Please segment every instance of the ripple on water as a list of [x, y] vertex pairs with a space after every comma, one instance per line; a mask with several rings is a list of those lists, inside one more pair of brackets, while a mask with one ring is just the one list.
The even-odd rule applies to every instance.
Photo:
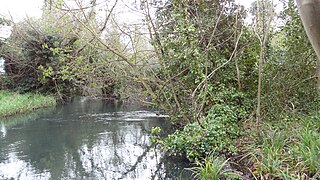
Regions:
[[[8, 179], [12, 178], [21, 180], [36, 179], [152, 179], [176, 179], [184, 167], [175, 160], [171, 160], [163, 156], [160, 150], [154, 149], [150, 137], [151, 128], [155, 126], [159, 126], [164, 130], [169, 127], [167, 120], [168, 116], [152, 111], [138, 110], [140, 111], [116, 111], [110, 106], [100, 102], [96, 104], [92, 101], [81, 101], [79, 106], [76, 101], [69, 105], [63, 106], [46, 114], [34, 120], [11, 126], [4, 125], [0, 129], [0, 179]], [[191, 176], [187, 175], [182, 177], [182, 179], [187, 179]]]

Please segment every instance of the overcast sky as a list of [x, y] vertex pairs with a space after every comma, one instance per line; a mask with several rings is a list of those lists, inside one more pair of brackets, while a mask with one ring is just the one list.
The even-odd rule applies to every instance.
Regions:
[[[44, 0], [0, 0], [0, 16], [3, 16], [9, 19], [12, 17], [13, 21], [16, 22], [20, 21], [27, 17], [41, 17], [42, 12], [42, 8]], [[137, 20], [141, 21], [141, 16], [135, 13], [137, 12], [132, 11], [122, 3], [130, 4], [130, 2], [134, 2], [134, 0], [121, 0], [117, 3], [119, 4], [118, 9], [116, 14], [118, 15], [118, 20], [123, 23], [133, 23], [137, 21]], [[239, 3], [243, 5], [248, 9], [254, 0], [235, 0], [237, 4], [238, 3]], [[10, 34], [10, 30], [8, 28], [4, 29], [0, 27], [0, 38], [2, 37], [6, 37]], [[274, 0], [275, 4], [279, 5], [275, 8], [279, 10], [283, 8], [280, 7], [282, 7], [279, 2], [281, 0]], [[103, 1], [105, 0], [101, 0], [99, 1]]]
[[[40, 17], [42, 12], [41, 11], [42, 6], [43, 4], [43, 0], [0, 0], [0, 15], [5, 15], [5, 17], [8, 17], [9, 13], [9, 11], [15, 21], [20, 20], [26, 17], [26, 15], [30, 16], [31, 17]], [[255, 0], [236, 0], [236, 2], [239, 2], [247, 7], [251, 6], [249, 5]]]
[[42, 4], [43, 0], [0, 0], [0, 15], [4, 15], [5, 17], [9, 17], [9, 13], [10, 13], [15, 21], [23, 19], [27, 15], [31, 17], [40, 17], [42, 12], [41, 13]]

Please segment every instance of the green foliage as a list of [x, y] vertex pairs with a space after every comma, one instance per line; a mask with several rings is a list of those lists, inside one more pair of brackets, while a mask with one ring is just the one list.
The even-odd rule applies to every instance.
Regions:
[[151, 136], [152, 134], [151, 138], [151, 142], [153, 143], [157, 143], [162, 144], [163, 140], [162, 142], [160, 135], [161, 129], [160, 127], [153, 127], [151, 130]]
[[210, 152], [213, 155], [217, 155], [225, 153], [231, 153], [237, 151], [233, 141], [241, 134], [241, 129], [238, 123], [239, 121], [247, 116], [247, 111], [241, 104], [244, 97], [242, 93], [238, 93], [234, 88], [228, 88], [221, 84], [214, 88], [210, 88], [209, 94], [209, 102], [213, 104], [207, 109], [205, 109], [206, 114], [200, 120], [201, 124], [204, 128], [201, 127], [198, 122], [189, 123], [181, 129], [170, 135], [162, 142], [164, 148], [170, 152], [176, 154], [184, 154], [190, 159], [200, 159], [207, 156]]
[[4, 47], [3, 54], [5, 61], [6, 78], [10, 81], [3, 85], [7, 88], [22, 92], [38, 92], [51, 93], [56, 95], [63, 100], [75, 95], [102, 95], [106, 98], [113, 97], [117, 98], [118, 96], [115, 92], [116, 86], [114, 65], [108, 62], [117, 59], [113, 54], [101, 48], [101, 44], [90, 34], [89, 36], [85, 27], [73, 28], [70, 17], [66, 17], [64, 13], [57, 11], [52, 14], [48, 13], [42, 18], [36, 21], [31, 19], [25, 21], [14, 25], [12, 35], [7, 41]]
[[309, 128], [306, 128], [302, 130], [302, 131], [298, 136], [298, 138], [299, 142], [294, 146], [293, 147], [293, 154], [295, 154], [298, 158], [298, 160], [302, 162], [300, 166], [302, 171], [306, 171], [310, 174], [314, 174], [320, 171], [320, 138], [319, 140], [320, 133], [314, 130]]
[[235, 172], [228, 167], [227, 168], [228, 162], [228, 160], [224, 160], [220, 158], [211, 155], [207, 157], [206, 157], [203, 162], [197, 161], [196, 162], [196, 167], [191, 168], [188, 170], [190, 170], [194, 173], [194, 177], [197, 179], [202, 180], [211, 180], [230, 179], [235, 179], [239, 178], [240, 180], [240, 175]]
[[[320, 170], [320, 142], [319, 138], [320, 134], [317, 130], [319, 127], [320, 119], [318, 115], [313, 116], [307, 116], [301, 115], [295, 116], [289, 115], [275, 121], [264, 123], [261, 130], [260, 128], [258, 133], [259, 135], [252, 146], [248, 146], [245, 150], [251, 153], [256, 167], [254, 173], [261, 177], [268, 177], [273, 179], [277, 178], [286, 179], [300, 179], [304, 176], [311, 177], [317, 177], [317, 174]], [[249, 134], [256, 134], [252, 132]]]
[[47, 33], [40, 24], [31, 20], [27, 20], [27, 21], [14, 25], [11, 37], [6, 41], [4, 53], [6, 77], [10, 79], [10, 84], [6, 87], [22, 92], [39, 92], [59, 94], [61, 96], [70, 96], [71, 93], [75, 92], [75, 88], [72, 85], [72, 81], [68, 80], [62, 80], [56, 76], [60, 69], [65, 66], [67, 62], [72, 60], [75, 47], [73, 44], [74, 40], [73, 38], [62, 38], [62, 35], [58, 33]]
[[[229, 64], [219, 71], [215, 73], [214, 78], [209, 78], [204, 85], [198, 88], [199, 84], [207, 78], [210, 72], [228, 61], [235, 47], [236, 34], [240, 34], [243, 23], [244, 12], [242, 8], [230, 0], [193, 1], [189, 0], [179, 1], [173, 0], [167, 2], [165, 6], [159, 9], [157, 13], [157, 26], [160, 35], [153, 41], [154, 46], [161, 51], [160, 67], [157, 71], [157, 75], [161, 81], [155, 91], [158, 96], [152, 99], [168, 112], [176, 123], [184, 124], [194, 120], [195, 109], [201, 111], [200, 114], [205, 114], [212, 104], [209, 99], [213, 98], [208, 92], [213, 92], [214, 87], [220, 84], [226, 84], [226, 86], [235, 87], [236, 83], [235, 79], [236, 73], [234, 63]], [[242, 43], [241, 40], [239, 47], [239, 49]]]
[[258, 76], [258, 69], [257, 62], [259, 58], [260, 46], [260, 45], [259, 41], [254, 33], [254, 30], [250, 27], [244, 27], [243, 33], [241, 41], [242, 41], [246, 44], [243, 46], [243, 50], [237, 59], [238, 59], [238, 64], [240, 72], [241, 88], [242, 92], [244, 92], [248, 97], [251, 101], [255, 101], [256, 96], [257, 92]]
[[280, 114], [288, 110], [297, 111], [309, 111], [311, 107], [314, 107], [313, 101], [317, 98], [316, 81], [314, 74], [316, 70], [316, 64], [317, 60], [316, 55], [309, 41], [304, 29], [296, 7], [293, 0], [290, 0], [285, 6], [284, 10], [282, 13], [281, 17], [285, 23], [275, 34], [273, 34], [271, 43], [268, 49], [267, 61], [265, 65], [264, 82], [264, 86], [263, 90], [264, 94], [264, 114], [270, 118], [278, 118]]
[[181, 130], [177, 130], [174, 134], [169, 135], [164, 141], [164, 148], [173, 153], [184, 154], [191, 159], [199, 159], [206, 156], [210, 153], [217, 155], [221, 153], [226, 153], [235, 152], [236, 148], [234, 144], [234, 140], [240, 135], [241, 129], [238, 125], [238, 116], [237, 111], [235, 106], [227, 105], [216, 104], [209, 110], [208, 115], [201, 119], [201, 122], [206, 129], [201, 128], [198, 123], [194, 123], [188, 124]]
[[279, 156], [279, 154], [282, 154], [285, 149], [287, 144], [287, 140], [285, 136], [284, 137], [284, 132], [278, 132], [276, 130], [272, 131], [269, 131], [265, 133], [262, 133], [261, 137], [264, 137], [262, 141], [262, 148], [264, 152], [264, 154], [261, 158], [261, 164], [260, 169], [257, 170], [262, 172], [260, 173], [264, 173], [277, 174], [278, 171], [283, 168], [282, 166], [286, 159], [283, 157]]

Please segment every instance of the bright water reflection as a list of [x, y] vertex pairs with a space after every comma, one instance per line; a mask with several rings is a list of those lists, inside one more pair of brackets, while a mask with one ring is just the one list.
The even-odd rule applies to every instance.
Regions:
[[150, 131], [153, 126], [160, 126], [165, 130], [170, 128], [165, 116], [158, 116], [154, 112], [135, 109], [126, 110], [122, 109], [118, 109], [113, 105], [102, 102], [104, 101], [82, 100], [76, 100], [70, 104], [47, 112], [35, 117], [31, 120], [18, 124], [2, 123], [0, 126], [0, 179], [88, 179], [187, 179], [188, 174], [184, 175], [183, 170], [184, 163], [164, 158], [159, 150], [153, 150], [150, 138]]

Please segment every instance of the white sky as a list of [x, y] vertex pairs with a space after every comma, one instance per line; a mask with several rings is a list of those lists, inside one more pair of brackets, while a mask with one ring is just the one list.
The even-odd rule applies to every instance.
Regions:
[[[27, 17], [41, 17], [42, 12], [42, 8], [44, 0], [0, 0], [0, 17], [3, 16], [11, 20], [11, 16], [14, 22], [17, 22], [22, 20]], [[139, 16], [123, 5], [123, 3], [127, 3], [130, 4], [130, 2], [135, 2], [132, 0], [120, 0], [118, 4], [120, 5], [118, 11], [120, 19], [119, 17], [120, 22], [126, 22], [133, 23], [133, 21], [139, 20]], [[0, 26], [0, 38], [5, 38], [9, 36], [11, 31], [10, 28], [1, 28]], [[247, 8], [249, 8], [251, 4], [251, 3], [256, 0], [235, 0], [236, 3], [239, 3], [243, 5]], [[275, 4], [277, 4], [276, 10], [277, 9], [282, 9], [279, 0], [274, 0]]]
[[41, 9], [43, 4], [43, 0], [0, 0], [0, 15], [2, 15], [10, 19], [9, 12], [13, 18], [14, 21], [17, 21], [22, 19], [26, 17], [26, 15], [30, 16], [31, 17], [40, 17], [42, 12]]
[[[4, 15], [4, 16], [9, 18], [9, 12], [13, 18], [14, 21], [18, 21], [24, 18], [28, 15], [30, 17], [40, 17], [42, 12], [41, 11], [42, 6], [44, 0], [0, 0], [0, 15]], [[236, 0], [236, 2], [240, 3], [246, 6], [246, 7], [250, 7], [250, 4], [255, 0]]]
[[[41, 9], [43, 5], [44, 0], [0, 0], [0, 15], [4, 15], [5, 17], [9, 18], [9, 12], [12, 16], [14, 21], [18, 21], [24, 18], [28, 15], [30, 17], [40, 17], [42, 12]], [[250, 7], [251, 3], [256, 0], [235, 0], [236, 2], [241, 4], [245, 6], [246, 8]], [[279, 4], [279, 0], [274, 0], [275, 4]], [[121, 0], [125, 2], [130, 0]], [[279, 7], [275, 8], [278, 9]]]

